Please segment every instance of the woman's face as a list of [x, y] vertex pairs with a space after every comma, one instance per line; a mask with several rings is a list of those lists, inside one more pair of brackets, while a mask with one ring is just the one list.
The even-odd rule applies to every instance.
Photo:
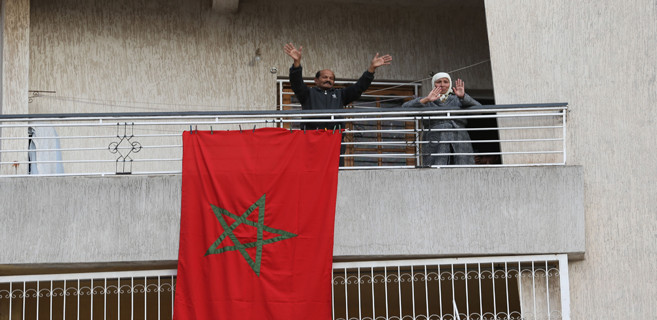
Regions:
[[448, 92], [449, 88], [449, 79], [447, 78], [440, 78], [434, 82], [434, 86], [438, 88], [440, 88], [440, 92], [441, 94], [445, 94]]

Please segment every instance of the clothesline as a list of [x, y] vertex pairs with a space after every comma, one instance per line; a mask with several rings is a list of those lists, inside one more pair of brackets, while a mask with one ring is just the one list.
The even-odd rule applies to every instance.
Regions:
[[[143, 101], [118, 100], [100, 99], [94, 99], [68, 96], [50, 95], [38, 95], [37, 98], [43, 98], [68, 102], [73, 102], [91, 105], [139, 110], [161, 110], [160, 106], [183, 107], [192, 107], [210, 109], [227, 110], [232, 108], [229, 106], [213, 105], [191, 104], [168, 103]], [[396, 88], [409, 84], [418, 83], [432, 78], [428, 77], [400, 84], [394, 85], [366, 92], [370, 94]], [[482, 61], [475, 63], [453, 70], [447, 71], [447, 73], [453, 73], [471, 68], [491, 61], [487, 59]], [[354, 107], [363, 106], [367, 106], [368, 104], [386, 102], [400, 99], [400, 97], [394, 97], [392, 98], [384, 99], [374, 102], [364, 102], [357, 105], [353, 105]], [[274, 106], [263, 106], [263, 109], [277, 109], [280, 105]]]

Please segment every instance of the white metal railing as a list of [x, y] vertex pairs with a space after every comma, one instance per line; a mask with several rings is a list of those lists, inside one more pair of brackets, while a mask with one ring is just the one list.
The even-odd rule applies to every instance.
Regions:
[[500, 319], [570, 319], [570, 311], [567, 255], [532, 256], [432, 259], [397, 261], [377, 261], [334, 263], [334, 281], [333, 285], [334, 319], [339, 320], [364, 319], [424, 319], [467, 319], [471, 320]]
[[101, 272], [95, 273], [6, 276], [0, 277], [0, 318], [9, 320], [20, 319], [172, 319], [176, 270], [151, 270], [149, 271]]
[[[333, 264], [333, 320], [413, 319], [467, 319], [471, 320], [498, 319], [570, 319], [568, 264], [566, 255], [522, 256], [407, 260], [339, 262]], [[0, 318], [9, 320], [23, 319], [172, 319], [176, 270], [153, 270], [70, 274], [7, 276], [0, 277]]]
[[[181, 172], [182, 148], [181, 135], [184, 130], [251, 130], [264, 127], [298, 128], [303, 123], [318, 122], [336, 125], [328, 131], [346, 125], [342, 169], [413, 168], [421, 166], [422, 146], [429, 142], [422, 140], [422, 133], [430, 131], [467, 130], [472, 136], [479, 132], [495, 133], [496, 137], [466, 141], [433, 141], [437, 143], [465, 143], [495, 145], [496, 150], [476, 150], [471, 155], [479, 158], [495, 157], [499, 160], [492, 165], [510, 166], [523, 165], [564, 165], [566, 160], [566, 104], [545, 104], [541, 105], [503, 105], [483, 106], [460, 110], [416, 109], [403, 108], [302, 111], [285, 111], [148, 113], [98, 114], [0, 115], [0, 176], [58, 175], [168, 174]], [[437, 129], [426, 128], [423, 123], [433, 119], [493, 119], [497, 125], [473, 128]]]

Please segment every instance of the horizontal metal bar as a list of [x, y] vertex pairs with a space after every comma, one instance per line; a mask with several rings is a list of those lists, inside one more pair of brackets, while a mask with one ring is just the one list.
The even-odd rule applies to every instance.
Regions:
[[[19, 137], [0, 137], [0, 140], [21, 140], [40, 139], [44, 139], [48, 140], [53, 139], [57, 140], [70, 139], [110, 139], [117, 138], [117, 135], [107, 135], [103, 136], [60, 136], [38, 137], [31, 137], [27, 136]], [[176, 135], [180, 136], [180, 132]]]
[[389, 145], [396, 145], [411, 146], [416, 144], [416, 142], [414, 141], [373, 141], [371, 142], [342, 142], [342, 145], [380, 145], [384, 146]]
[[[382, 98], [399, 100], [400, 99], [415, 98], [413, 95], [409, 96], [401, 96], [381, 95], [371, 95], [366, 92], [361, 95], [361, 99], [365, 97]], [[291, 96], [295, 95], [294, 92], [282, 92], [281, 94], [285, 96]], [[380, 101], [363, 101], [360, 103], [378, 102]], [[285, 104], [280, 104], [283, 105], [287, 105]]]
[[[506, 113], [515, 112], [513, 113], [522, 112], [553, 111], [552, 113], [548, 113], [549, 116], [562, 116], [564, 111], [568, 109], [565, 107], [526, 108], [494, 108], [488, 109], [484, 107], [493, 107], [491, 106], [474, 106], [464, 109], [450, 109], [432, 108], [428, 107], [424, 108], [359, 108], [337, 109], [334, 110], [352, 111], [347, 114], [338, 113], [331, 110], [286, 110], [289, 111], [294, 111], [300, 114], [289, 115], [286, 117], [300, 117], [325, 116], [334, 115], [340, 118], [358, 116], [386, 114], [394, 115], [405, 114], [415, 115], [424, 119], [429, 115], [434, 114], [445, 114], [450, 113], [463, 114], [474, 113], [476, 114], [487, 113], [482, 116], [495, 117], [499, 117], [496, 113], [502, 112]], [[300, 107], [300, 105], [295, 104], [285, 105], [290, 106]]]
[[[399, 129], [355, 130], [344, 129], [344, 133], [379, 133], [402, 134], [411, 134], [420, 132], [435, 131], [482, 131], [505, 130], [517, 130], [540, 129], [563, 129], [563, 125], [559, 125], [555, 126], [535, 126], [513, 127], [493, 127], [471, 128], [422, 129]], [[111, 139], [123, 136], [111, 135], [104, 135], [102, 136], [74, 136], [40, 137], [37, 139]], [[168, 134], [135, 134], [130, 136], [137, 138], [162, 137], [181, 137], [183, 131], [187, 131], [186, 128], [176, 133]], [[0, 137], [0, 140], [18, 140], [35, 139], [37, 138], [23, 137]], [[311, 122], [344, 122], [346, 121], [336, 119], [332, 120], [328, 119], [318, 119]], [[202, 125], [215, 124], [213, 123], [201, 123], [195, 122], [191, 125]], [[178, 123], [177, 125], [186, 126], [188, 127], [191, 123]], [[148, 130], [150, 129], [136, 128], [134, 130]], [[201, 129], [200, 131], [209, 131], [209, 128], [205, 129]], [[60, 125], [57, 127], [69, 127], [65, 125]], [[249, 130], [249, 128], [245, 128], [242, 130]], [[292, 123], [297, 121], [288, 121]], [[218, 132], [223, 130], [214, 130]], [[159, 126], [160, 124], [155, 124]]]
[[[397, 82], [377, 81], [373, 81], [370, 85], [377, 85], [388, 86], [393, 85], [399, 87], [405, 86], [410, 87], [417, 87], [421, 86], [421, 83], [407, 82]], [[334, 84], [335, 83], [340, 84], [351, 84], [357, 81], [345, 80], [335, 80]], [[277, 81], [279, 85], [286, 84], [284, 83], [289, 83], [289, 79], [278, 79]], [[315, 80], [307, 78], [308, 79], [303, 79], [304, 83], [313, 84]]]
[[429, 168], [436, 168], [440, 169], [451, 168], [458, 168], [463, 167], [472, 168], [476, 167], [477, 168], [484, 168], [507, 167], [531, 167], [554, 166], [562, 166], [566, 163], [561, 162], [559, 163], [539, 163], [541, 164], [533, 163], [505, 164], [502, 163], [498, 164], [486, 164], [464, 165], [460, 165], [438, 166], [432, 166]]
[[[334, 269], [369, 268], [390, 267], [401, 267], [439, 265], [489, 264], [492, 263], [526, 263], [539, 261], [544, 262], [558, 262], [567, 258], [566, 254], [555, 254], [551, 255], [533, 255], [511, 256], [499, 256], [477, 257], [453, 258], [417, 259], [401, 260], [386, 260], [366, 261], [344, 262], [333, 262], [332, 267]], [[51, 281], [107, 279], [142, 278], [165, 277], [177, 276], [177, 269], [162, 269], [160, 270], [120, 271], [112, 272], [70, 273], [51, 274], [0, 276], [0, 283], [28, 282]]]
[[344, 134], [369, 133], [394, 134], [412, 134], [424, 132], [434, 132], [465, 131], [485, 131], [508, 130], [522, 130], [545, 129], [562, 129], [562, 126], [536, 126], [534, 127], [494, 127], [472, 128], [457, 128], [435, 129], [405, 129], [387, 130], [383, 129], [371, 130], [350, 130], [348, 129], [343, 131]]
[[342, 145], [355, 145], [353, 146], [361, 145], [384, 146], [414, 146], [419, 144], [438, 143], [448, 144], [455, 143], [489, 143], [512, 142], [538, 142], [561, 141], [565, 140], [561, 138], [546, 138], [544, 139], [511, 139], [503, 140], [499, 139], [491, 140], [477, 140], [455, 141], [446, 141], [448, 140], [440, 141], [392, 141], [350, 142], [342, 142]]
[[[561, 117], [564, 115], [557, 113], [552, 114], [548, 113], [522, 114], [512, 113], [514, 114], [507, 114], [485, 115], [470, 115], [454, 116], [450, 115], [446, 116], [433, 116], [425, 117], [424, 121], [425, 120], [437, 120], [460, 119], [471, 119], [494, 118], [498, 119], [507, 118], [518, 118], [549, 117]], [[447, 112], [450, 113], [455, 113], [453, 112]]]
[[347, 269], [352, 268], [366, 268], [389, 267], [405, 267], [425, 265], [450, 265], [471, 264], [517, 262], [522, 263], [537, 261], [558, 262], [561, 257], [566, 254], [554, 254], [552, 255], [530, 255], [508, 256], [467, 257], [465, 258], [447, 258], [425, 259], [397, 260], [383, 260], [373, 261], [351, 262], [333, 262], [333, 268]]
[[500, 140], [502, 139], [494, 140], [469, 140], [461, 141], [463, 140], [455, 141], [450, 141], [446, 140], [440, 141], [419, 141], [418, 144], [437, 143], [449, 144], [454, 143], [477, 143], [510, 142], [533, 142], [556, 141], [563, 141], [563, 138], [546, 138], [544, 139], [516, 139]]
[[[95, 148], [67, 148], [45, 149], [22, 149], [6, 150], [2, 150], [3, 153], [18, 152], [35, 152], [38, 154], [39, 152], [58, 151], [64, 152], [75, 151], [107, 151], [111, 148], [105, 147], [97, 147]], [[157, 149], [178, 148], [182, 148], [182, 145], [168, 145], [150, 146], [146, 145], [146, 146], [143, 145], [139, 148], [144, 149]], [[134, 148], [127, 145], [125, 147], [121, 147], [115, 148], [118, 150], [130, 150]]]
[[15, 164], [38, 164], [61, 163], [63, 164], [68, 163], [76, 163], [80, 164], [87, 163], [131, 163], [151, 162], [168, 161], [182, 161], [182, 158], [158, 158], [154, 159], [143, 159], [121, 160], [112, 159], [90, 160], [61, 160], [57, 161], [53, 160], [43, 161], [10, 161], [0, 162], [0, 164], [14, 165]]
[[[69, 176], [112, 176], [135, 175], [175, 175], [182, 174], [182, 170], [172, 170], [168, 171], [134, 171], [128, 174], [118, 174], [115, 172], [95, 172], [87, 173], [83, 172], [73, 173], [43, 174], [27, 174], [5, 175], [0, 175], [1, 178], [19, 178], [42, 177]], [[485, 164], [463, 165], [455, 165], [423, 167], [423, 169], [438, 169], [461, 168], [483, 168], [506, 167], [530, 167], [553, 166], [561, 166], [565, 165], [565, 162], [558, 162], [556, 163], [536, 163], [502, 164]], [[370, 170], [393, 169], [415, 169], [419, 167], [415, 166], [356, 166], [348, 167], [340, 166], [339, 170]]]
[[[118, 174], [115, 172], [91, 172], [87, 173], [83, 172], [78, 172], [74, 173], [53, 173], [41, 174], [43, 173], [35, 174], [24, 174], [4, 175], [0, 175], [0, 177], [5, 178], [21, 178], [42, 177], [48, 177], [71, 176], [75, 177], [80, 176], [115, 176]], [[134, 175], [136, 173], [130, 173]], [[177, 172], [180, 173], [182, 172]]]
[[396, 153], [376, 154], [366, 153], [368, 154], [341, 154], [340, 157], [347, 158], [359, 157], [364, 158], [415, 158], [414, 154], [401, 153], [403, 154]]
[[[149, 162], [172, 161], [182, 161], [182, 158], [155, 158], [151, 159], [143, 159], [121, 160], [112, 159], [92, 160], [66, 160], [28, 161], [8, 161], [0, 162], [0, 165], [31, 164], [68, 163], [76, 163], [80, 164], [85, 163], [137, 163]], [[535, 151], [513, 152], [498, 152], [476, 153], [432, 153], [431, 156], [467, 155], [508, 155], [531, 154], [558, 154], [564, 152], [560, 150], [556, 150], [554, 151]], [[341, 154], [340, 157], [348, 158], [352, 157], [373, 158], [414, 158], [416, 154], [402, 153], [355, 153], [353, 154]], [[461, 143], [465, 141], [457, 141]]]
[[351, 167], [339, 167], [341, 171], [342, 170], [368, 170], [387, 169], [414, 169], [418, 167], [414, 166], [353, 166]]
[[482, 165], [478, 164], [468, 165], [444, 165], [446, 166], [433, 165], [429, 168], [445, 169], [450, 168], [465, 168], [496, 167], [529, 167], [552, 166], [562, 166], [566, 164], [562, 162], [557, 163], [530, 163], [508, 164], [500, 164]]
[[[402, 117], [393, 117], [357, 118], [353, 117], [343, 118], [335, 114], [317, 114], [311, 115], [313, 118], [306, 117], [302, 119], [278, 119], [274, 120], [266, 119], [228, 120], [216, 120], [212, 121], [200, 120], [192, 121], [142, 122], [132, 121], [127, 125], [136, 126], [176, 126], [223, 125], [238, 125], [242, 124], [257, 125], [270, 125], [288, 123], [302, 123], [327, 122], [331, 123], [335, 122], [339, 123], [348, 122], [369, 122], [392, 121], [406, 122], [422, 120], [450, 120], [482, 118], [516, 118], [546, 116], [545, 114], [541, 115], [521, 115], [475, 116], [454, 116], [450, 115], [446, 116]], [[45, 127], [117, 127], [117, 123], [110, 123], [106, 122], [102, 123], [89, 122], [87, 123], [62, 123], [43, 125]], [[19, 124], [1, 124], [0, 128], [16, 128], [35, 127], [35, 125]]]
[[[111, 139], [119, 137], [120, 138], [122, 136], [114, 134], [114, 135], [83, 136], [57, 136], [35, 137], [24, 136], [18, 137], [4, 137], [0, 136], [0, 140], [16, 140], [43, 139], [47, 140], [56, 139], [54, 140], [73, 139]], [[164, 137], [182, 137], [181, 131], [165, 131], [168, 132], [175, 132], [170, 134], [135, 134], [134, 137], [145, 138], [149, 138], [153, 137], [157, 138]], [[149, 129], [134, 128], [135, 131], [143, 130], [148, 131], [157, 131], [159, 130]]]
[[441, 156], [462, 155], [474, 155], [472, 156], [481, 155], [509, 155], [532, 154], [559, 154], [564, 152], [559, 150], [560, 151], [534, 151], [512, 152], [498, 152], [476, 153], [432, 153], [429, 155], [434, 156]]
[[[268, 110], [264, 111], [199, 111], [177, 112], [140, 112], [118, 113], [65, 113], [43, 114], [0, 114], [0, 122], [5, 121], [33, 121], [36, 119], [41, 119], [76, 120], [90, 118], [96, 118], [100, 120], [109, 120], [119, 118], [137, 118], [154, 117], [158, 118], [167, 117], [235, 117], [283, 117], [298, 114], [298, 111], [274, 110]], [[486, 110], [489, 112], [495, 112], [494, 110], [500, 110], [508, 111], [512, 109], [559, 108], [566, 108], [568, 103], [545, 103], [547, 104], [501, 105], [491, 105], [475, 106], [468, 109], [471, 110]], [[444, 110], [428, 108], [389, 108], [388, 111], [411, 112], [415, 111], [422, 112], [444, 112]], [[331, 109], [330, 112], [335, 114], [372, 113], [381, 112], [355, 109]], [[329, 110], [304, 110], [304, 113], [299, 116], [320, 112], [324, 113]]]
[[488, 128], [459, 128], [437, 129], [423, 129], [418, 131], [423, 132], [427, 132], [448, 131], [478, 131], [501, 130], [526, 130], [533, 129], [531, 130], [538, 129], [562, 129], [562, 126], [531, 126], [527, 127], [510, 127]]
[[0, 283], [23, 282], [52, 281], [77, 280], [106, 279], [133, 278], [168, 277], [177, 275], [177, 269], [164, 269], [162, 270], [130, 271], [105, 272], [91, 273], [66, 273], [54, 274], [32, 275], [0, 276]]

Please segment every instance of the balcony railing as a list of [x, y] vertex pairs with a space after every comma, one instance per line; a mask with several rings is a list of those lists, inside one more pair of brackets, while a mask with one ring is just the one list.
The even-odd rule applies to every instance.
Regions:
[[[433, 143], [473, 143], [474, 153], [467, 153], [478, 159], [476, 166], [561, 165], [566, 164], [566, 121], [567, 103], [556, 104], [508, 105], [480, 106], [459, 110], [395, 108], [300, 111], [186, 112], [68, 114], [0, 115], [0, 176], [57, 175], [175, 174], [181, 172], [182, 148], [181, 135], [184, 130], [205, 130], [213, 132], [223, 130], [253, 130], [264, 127], [283, 127], [291, 130], [298, 129], [301, 124], [315, 122], [328, 123], [326, 130], [344, 130], [343, 148], [341, 169], [422, 168], [423, 146], [429, 142], [422, 140], [422, 134], [429, 131], [446, 130], [467, 130], [473, 138], [469, 141], [437, 141]], [[494, 125], [449, 129], [432, 129], [424, 125], [431, 119], [465, 119], [471, 122], [487, 118]]]
[[[342, 262], [333, 263], [333, 320], [372, 319], [468, 319], [472, 320], [499, 319], [570, 319], [570, 305], [567, 255], [524, 256], [378, 261]], [[8, 319], [172, 319], [176, 270], [154, 270], [72, 274], [0, 276], [0, 315]]]

